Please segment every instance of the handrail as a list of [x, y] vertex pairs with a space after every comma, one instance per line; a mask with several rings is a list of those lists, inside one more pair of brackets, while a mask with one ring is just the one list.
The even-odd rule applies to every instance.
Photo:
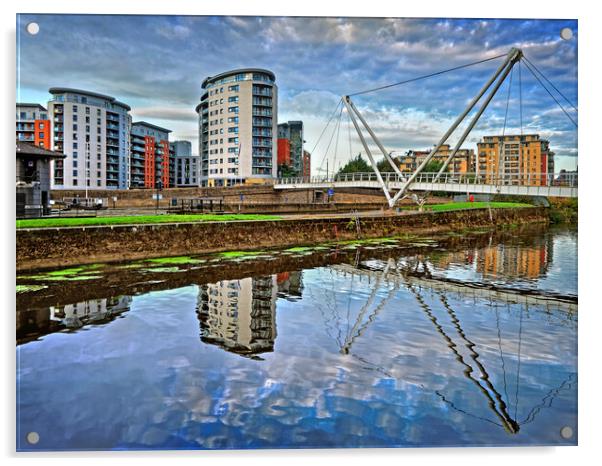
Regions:
[[[565, 172], [555, 173], [507, 173], [503, 175], [484, 173], [442, 173], [437, 180], [437, 173], [419, 173], [412, 183], [450, 184], [471, 185], [527, 186], [556, 187], [578, 187], [578, 173], [569, 173]], [[276, 179], [275, 184], [285, 185], [306, 184], [320, 184], [350, 182], [378, 182], [376, 172], [358, 172], [356, 173], [345, 173], [332, 176], [289, 177]], [[383, 180], [386, 184], [395, 183], [403, 183], [408, 179], [392, 172], [382, 173]]]

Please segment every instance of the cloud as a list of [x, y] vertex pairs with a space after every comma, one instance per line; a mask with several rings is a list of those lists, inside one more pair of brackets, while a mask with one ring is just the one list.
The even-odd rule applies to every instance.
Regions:
[[[313, 148], [341, 96], [507, 53], [512, 46], [522, 46], [526, 56], [572, 101], [577, 103], [577, 23], [571, 20], [481, 20], [459, 19], [216, 17], [64, 15], [20, 15], [20, 25], [36, 19], [42, 26], [38, 36], [20, 35], [20, 82], [22, 99], [26, 100], [29, 91], [37, 96], [52, 86], [66, 86], [93, 90], [114, 96], [131, 105], [135, 116], [151, 119], [161, 126], [177, 128], [178, 134], [193, 135], [193, 148], [197, 145], [195, 107], [200, 99], [202, 79], [226, 70], [244, 67], [260, 67], [274, 70], [279, 91], [279, 115], [281, 120], [302, 119], [305, 123], [307, 146]], [[355, 97], [356, 103], [387, 146], [395, 150], [433, 144], [497, 67], [497, 60], [413, 83]], [[576, 145], [576, 130], [525, 67], [521, 67], [523, 128], [549, 135], [552, 149], [574, 157]], [[503, 125], [507, 93], [505, 84], [477, 125], [470, 141], [489, 131], [499, 131]], [[514, 73], [508, 125], [520, 128], [518, 90], [519, 70]], [[559, 39], [559, 30], [567, 25], [576, 33], [572, 41]], [[315, 158], [325, 157], [322, 150]]]

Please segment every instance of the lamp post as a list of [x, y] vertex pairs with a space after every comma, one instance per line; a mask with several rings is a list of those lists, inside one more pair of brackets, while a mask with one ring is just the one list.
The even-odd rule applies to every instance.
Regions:
[[158, 213], [159, 203], [159, 198], [160, 194], [158, 193], [163, 189], [162, 180], [158, 180], [156, 183], [156, 192], [155, 196], [156, 200], [156, 214]]

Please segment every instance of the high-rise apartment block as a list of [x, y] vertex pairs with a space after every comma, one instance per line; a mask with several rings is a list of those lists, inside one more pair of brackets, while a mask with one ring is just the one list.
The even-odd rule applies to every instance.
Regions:
[[202, 84], [204, 91], [200, 103], [196, 108], [199, 118], [199, 152], [201, 159], [201, 186], [230, 186], [238, 184], [264, 183], [275, 177], [277, 149], [276, 141], [277, 127], [277, 87], [275, 83], [275, 76], [271, 71], [254, 68], [247, 68], [229, 71], [205, 79]]
[[42, 148], [51, 149], [51, 132], [50, 123], [47, 110], [42, 105], [27, 103], [16, 103], [16, 140], [23, 142], [28, 142]]
[[[453, 173], [468, 173], [473, 170], [474, 162], [474, 149], [459, 149], [447, 167], [447, 171]], [[400, 170], [404, 173], [412, 173], [420, 166], [429, 154], [430, 150], [419, 151], [411, 150], [400, 158]], [[454, 149], [448, 144], [443, 144], [430, 160], [434, 162], [443, 164]]]
[[131, 123], [131, 188], [155, 188], [159, 186], [166, 188], [175, 185], [175, 164], [170, 156], [169, 130], [143, 121]]
[[65, 88], [51, 88], [52, 99], [48, 105], [48, 112], [51, 118], [53, 149], [65, 155], [65, 159], [55, 161], [52, 171], [52, 189], [81, 189], [85, 188], [104, 189], [125, 189], [129, 187], [130, 175], [130, 134], [131, 118], [129, 114], [130, 107], [110, 96], [87, 91]]
[[170, 143], [175, 165], [175, 186], [179, 187], [200, 186], [200, 176], [201, 158], [197, 155], [192, 155], [192, 145], [190, 141], [178, 140]]
[[513, 184], [527, 184], [537, 186], [546, 185], [548, 177], [554, 173], [554, 154], [549, 147], [549, 141], [540, 138], [538, 134], [520, 135], [484, 136], [478, 144], [478, 158], [476, 172], [483, 175], [487, 182], [493, 182], [497, 179], [501, 179], [509, 176]]
[[304, 142], [303, 125], [303, 121], [287, 121], [289, 122], [278, 124], [278, 140], [287, 140], [289, 144], [290, 156], [290, 161], [289, 165], [292, 170], [297, 176], [301, 176], [303, 172], [303, 146]]

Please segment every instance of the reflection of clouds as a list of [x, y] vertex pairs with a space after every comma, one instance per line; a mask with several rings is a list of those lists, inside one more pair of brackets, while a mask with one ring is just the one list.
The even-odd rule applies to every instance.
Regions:
[[[35, 367], [36, 372], [20, 371], [20, 424], [24, 430], [35, 427], [42, 437], [58, 446], [133, 447], [146, 448], [156, 446], [221, 448], [271, 446], [383, 446], [424, 444], [509, 443], [504, 430], [453, 409], [435, 394], [440, 393], [467, 412], [494, 419], [484, 399], [466, 377], [444, 341], [418, 306], [415, 297], [402, 286], [351, 347], [348, 355], [340, 353], [340, 341], [344, 341], [377, 282], [345, 276], [327, 268], [304, 270], [302, 300], [279, 299], [276, 303], [278, 335], [273, 353], [265, 353], [263, 362], [252, 360], [200, 342], [196, 309], [200, 288], [196, 286], [136, 296], [126, 317], [96, 331], [50, 336], [41, 341], [19, 347], [22, 368]], [[540, 309], [524, 310], [521, 322], [519, 306], [498, 309], [507, 387], [513, 402], [520, 342], [520, 401], [517, 418], [522, 418], [568, 373], [576, 371], [576, 336], [573, 328], [560, 325], [561, 317], [552, 320]], [[454, 297], [447, 298], [499, 392], [504, 394], [496, 309], [481, 301], [477, 303]], [[513, 444], [544, 441], [559, 443], [536, 422], [573, 422], [574, 393], [564, 390], [551, 410], [542, 411], [533, 426], [512, 439]], [[468, 362], [469, 356], [436, 293], [423, 289], [422, 296]], [[392, 285], [384, 279], [376, 289], [373, 308], [387, 296]], [[339, 314], [332, 318], [333, 305]]]

